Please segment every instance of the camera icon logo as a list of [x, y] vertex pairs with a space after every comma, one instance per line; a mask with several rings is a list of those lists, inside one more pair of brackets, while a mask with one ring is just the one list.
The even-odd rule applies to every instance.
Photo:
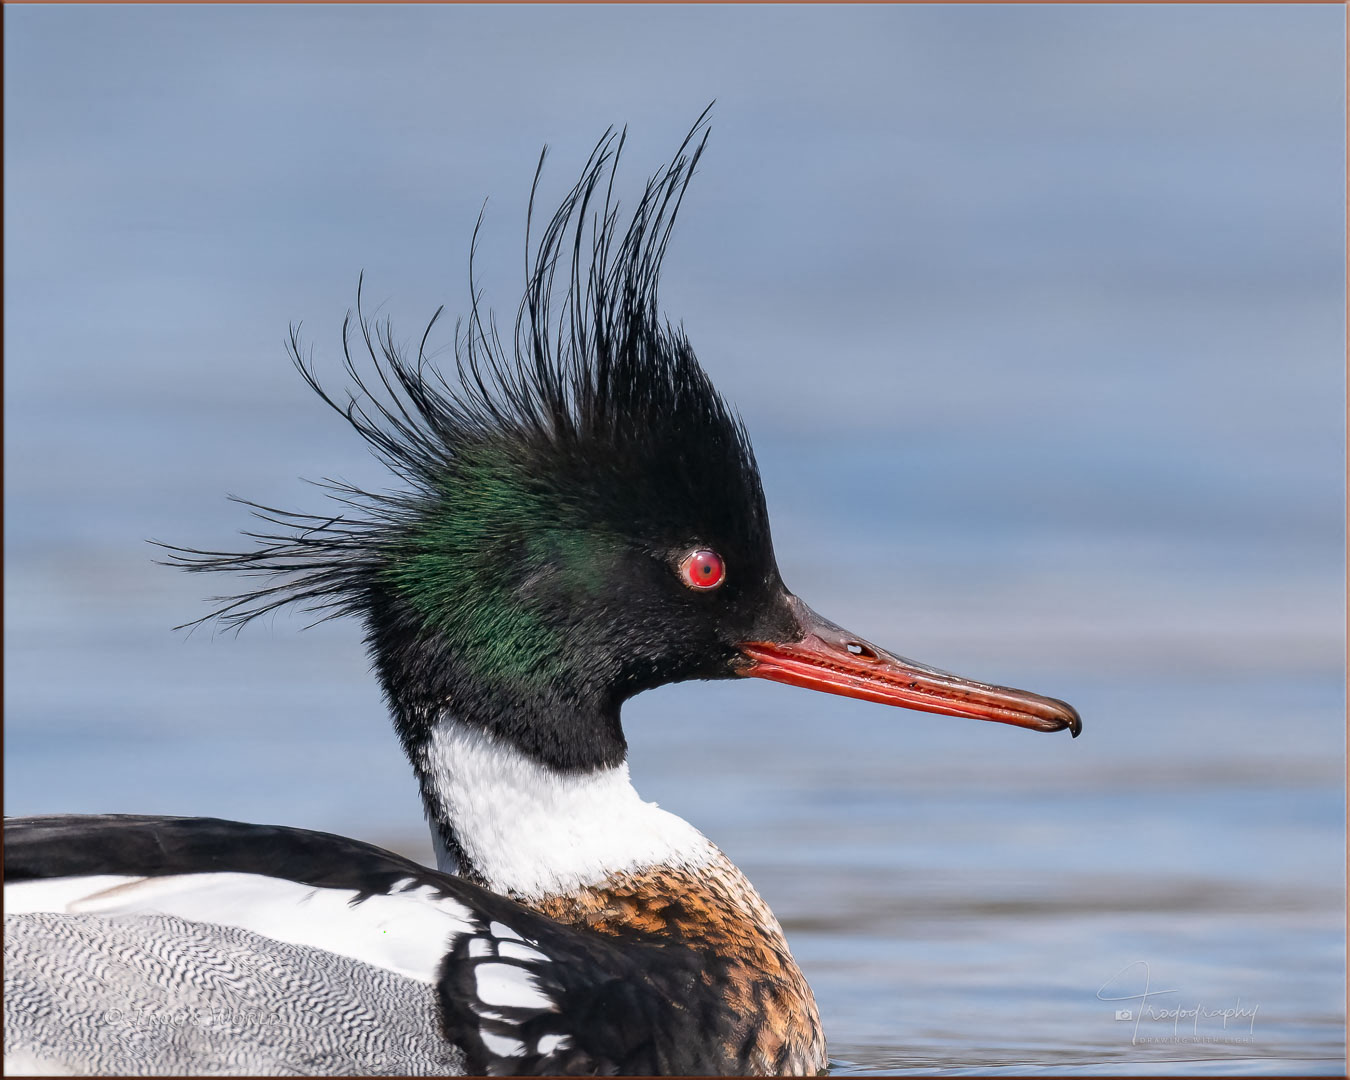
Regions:
[[1128, 1010], [1115, 1010], [1115, 1021], [1129, 1021], [1133, 1019], [1132, 1011]]

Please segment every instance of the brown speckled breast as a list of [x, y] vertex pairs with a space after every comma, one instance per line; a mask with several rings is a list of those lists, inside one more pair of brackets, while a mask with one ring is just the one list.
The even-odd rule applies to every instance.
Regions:
[[703, 982], [724, 999], [731, 1025], [725, 1048], [729, 1060], [741, 1064], [746, 1075], [813, 1075], [824, 1071], [827, 1063], [825, 1041], [813, 994], [790, 952], [778, 921], [747, 879], [720, 851], [707, 865], [691, 868], [658, 867], [612, 876], [602, 883], [577, 892], [525, 902], [531, 907], [560, 922], [610, 936], [656, 944], [680, 944], [709, 955]]

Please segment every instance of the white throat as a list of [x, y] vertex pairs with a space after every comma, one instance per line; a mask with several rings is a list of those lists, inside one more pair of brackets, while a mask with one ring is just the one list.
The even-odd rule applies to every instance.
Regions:
[[[640, 798], [630, 781], [627, 763], [587, 773], [561, 773], [540, 764], [476, 728], [443, 717], [426, 744], [424, 765], [427, 784], [466, 858], [493, 891], [533, 899], [574, 892], [614, 875], [654, 866], [697, 867], [717, 857], [718, 850], [686, 821]], [[438, 865], [446, 872], [458, 871], [453, 859], [437, 841]]]

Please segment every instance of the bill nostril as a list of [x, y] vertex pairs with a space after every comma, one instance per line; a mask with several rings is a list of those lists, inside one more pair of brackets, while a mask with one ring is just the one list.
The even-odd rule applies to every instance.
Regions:
[[869, 646], [864, 643], [856, 641], [850, 641], [846, 643], [847, 652], [861, 659], [870, 660], [878, 660], [877, 653]]

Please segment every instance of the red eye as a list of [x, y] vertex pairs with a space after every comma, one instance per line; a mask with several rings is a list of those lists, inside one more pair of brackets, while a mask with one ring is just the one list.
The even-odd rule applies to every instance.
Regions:
[[688, 587], [698, 590], [708, 590], [716, 588], [723, 583], [726, 574], [724, 562], [716, 552], [706, 549], [698, 549], [689, 554], [680, 562], [679, 571], [682, 582]]

